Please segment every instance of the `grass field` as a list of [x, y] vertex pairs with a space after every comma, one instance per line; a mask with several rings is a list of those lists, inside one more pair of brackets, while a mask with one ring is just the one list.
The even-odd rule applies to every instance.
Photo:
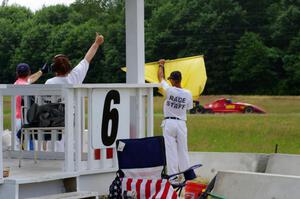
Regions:
[[[279, 153], [289, 153], [300, 154], [300, 97], [284, 96], [208, 96], [203, 96], [199, 99], [202, 105], [216, 99], [223, 97], [231, 98], [234, 101], [248, 102], [259, 106], [266, 110], [268, 114], [202, 114], [188, 115], [188, 119], [187, 123], [188, 129], [188, 143], [190, 151], [207, 151], [230, 152], [245, 152], [268, 153], [273, 153], [277, 143]], [[163, 118], [162, 111], [163, 97], [155, 97], [154, 101], [155, 103], [155, 129], [156, 135], [161, 135], [162, 131], [160, 127], [160, 123]]]
[[[274, 153], [275, 145], [278, 144], [280, 153], [287, 153], [300, 154], [300, 96], [213, 96], [201, 96], [200, 101], [202, 105], [216, 99], [223, 97], [230, 98], [234, 101], [248, 102], [259, 106], [268, 112], [265, 114], [196, 114], [192, 115], [188, 114], [188, 119], [187, 123], [188, 129], [188, 142], [190, 151], [205, 151], [228, 152], [245, 152], [268, 153]], [[162, 110], [164, 97], [154, 97], [154, 130], [156, 135], [161, 135], [162, 133], [160, 126], [163, 116]], [[4, 117], [5, 119], [4, 128], [10, 128], [10, 105], [9, 98], [4, 98]]]

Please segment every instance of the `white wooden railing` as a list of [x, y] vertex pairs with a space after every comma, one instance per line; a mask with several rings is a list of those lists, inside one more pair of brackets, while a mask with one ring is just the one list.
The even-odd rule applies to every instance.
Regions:
[[[82, 85], [28, 85], [24, 86], [8, 85], [0, 85], [0, 130], [2, 136], [4, 119], [3, 110], [3, 102], [4, 96], [10, 96], [11, 106], [11, 130], [16, 133], [15, 116], [15, 96], [61, 96], [65, 104], [64, 152], [60, 152], [49, 150], [43, 151], [43, 147], [41, 147], [42, 137], [40, 135], [35, 148], [38, 152], [38, 158], [43, 159], [58, 159], [63, 156], [64, 164], [63, 172], [80, 172], [84, 171], [91, 172], [103, 172], [112, 169], [117, 169], [117, 165], [116, 152], [114, 146], [115, 140], [118, 138], [140, 137], [153, 136], [153, 88], [158, 86], [155, 84], [84, 84]], [[15, 145], [16, 140], [12, 133], [12, 152], [18, 154], [16, 158], [19, 157], [20, 150]], [[0, 171], [3, 170], [3, 153], [0, 153]], [[33, 158], [34, 151], [28, 151], [23, 155], [30, 154]], [[2, 137], [0, 135], [0, 149], [2, 149]], [[0, 180], [3, 180], [2, 174]]]

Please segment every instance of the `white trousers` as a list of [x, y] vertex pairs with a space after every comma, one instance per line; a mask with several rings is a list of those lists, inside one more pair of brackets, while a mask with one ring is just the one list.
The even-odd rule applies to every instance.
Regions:
[[187, 138], [187, 131], [186, 122], [181, 120], [167, 119], [163, 120], [162, 124], [163, 134], [165, 142], [166, 151], [168, 175], [169, 175], [183, 171], [189, 168], [190, 162], [188, 153]]

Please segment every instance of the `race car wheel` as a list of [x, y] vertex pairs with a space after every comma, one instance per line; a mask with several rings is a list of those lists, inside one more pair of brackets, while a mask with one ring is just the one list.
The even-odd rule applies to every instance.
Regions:
[[253, 107], [252, 107], [248, 106], [250, 107], [245, 107], [244, 112], [245, 113], [253, 113], [254, 111]]
[[196, 107], [195, 106], [194, 108], [190, 109], [190, 112], [189, 110], [190, 114], [195, 114], [196, 112]]
[[199, 106], [198, 108], [197, 106], [197, 112], [202, 114], [205, 113], [206, 110], [205, 109], [203, 106]]
[[214, 113], [212, 109], [207, 109], [206, 108], [205, 113], [213, 114]]

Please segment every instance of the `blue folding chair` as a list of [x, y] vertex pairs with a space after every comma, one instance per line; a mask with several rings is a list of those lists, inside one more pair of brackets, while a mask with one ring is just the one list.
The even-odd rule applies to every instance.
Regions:
[[[197, 177], [196, 176], [193, 170], [203, 165], [198, 164], [191, 167], [185, 171], [181, 172], [171, 175], [166, 175], [166, 165], [167, 167], [166, 159], [165, 144], [163, 136], [154, 136], [156, 137], [151, 137], [135, 139], [123, 139], [117, 140], [116, 144], [118, 161], [119, 169], [117, 175], [121, 178], [127, 177], [134, 178], [143, 178], [164, 179], [168, 181], [180, 196], [182, 188], [185, 186], [187, 180], [191, 180]], [[184, 179], [179, 183], [175, 184], [168, 179], [175, 178], [173, 177], [183, 175]]]

